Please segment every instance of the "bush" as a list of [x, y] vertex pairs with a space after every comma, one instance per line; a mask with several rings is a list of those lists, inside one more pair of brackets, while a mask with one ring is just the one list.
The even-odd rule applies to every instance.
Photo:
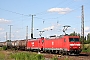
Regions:
[[44, 60], [44, 56], [40, 54], [37, 54], [36, 56], [37, 60]]
[[83, 47], [82, 52], [90, 52], [90, 44], [84, 44], [84, 49]]
[[21, 52], [20, 53], [16, 53], [11, 55], [11, 58], [17, 60], [44, 60], [44, 59], [43, 55], [37, 54], [33, 54], [27, 53], [23, 52], [25, 53]]
[[15, 53], [17, 54], [12, 54], [11, 57], [12, 58], [16, 60], [28, 60], [30, 58], [28, 53]]
[[7, 47], [5, 46], [3, 46], [3, 50], [7, 50]]

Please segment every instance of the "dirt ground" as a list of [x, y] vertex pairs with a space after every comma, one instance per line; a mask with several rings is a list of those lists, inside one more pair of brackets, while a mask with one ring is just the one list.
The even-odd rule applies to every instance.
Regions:
[[[90, 60], [90, 53], [82, 53], [79, 55], [73, 55], [69, 56], [67, 55], [62, 56], [60, 55], [58, 56], [58, 60]], [[56, 56], [51, 54], [49, 56], [48, 54], [44, 56], [47, 58], [52, 58]]]

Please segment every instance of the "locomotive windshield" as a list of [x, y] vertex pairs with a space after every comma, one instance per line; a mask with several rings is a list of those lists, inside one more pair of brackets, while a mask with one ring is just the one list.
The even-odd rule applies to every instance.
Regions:
[[79, 38], [69, 38], [69, 42], [79, 42]]

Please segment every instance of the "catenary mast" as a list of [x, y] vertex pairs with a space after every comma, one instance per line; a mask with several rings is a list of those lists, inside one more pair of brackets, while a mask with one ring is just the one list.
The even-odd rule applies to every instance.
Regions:
[[84, 47], [84, 8], [82, 4], [82, 8], [81, 17], [81, 32], [82, 44], [83, 49]]

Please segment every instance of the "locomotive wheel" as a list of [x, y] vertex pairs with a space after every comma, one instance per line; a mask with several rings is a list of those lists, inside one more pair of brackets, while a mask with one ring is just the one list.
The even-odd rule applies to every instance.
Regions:
[[71, 55], [70, 51], [69, 53], [68, 51], [68, 55]]
[[55, 52], [56, 53], [58, 53], [57, 49]]
[[62, 54], [60, 53], [62, 52], [58, 51], [59, 54]]

